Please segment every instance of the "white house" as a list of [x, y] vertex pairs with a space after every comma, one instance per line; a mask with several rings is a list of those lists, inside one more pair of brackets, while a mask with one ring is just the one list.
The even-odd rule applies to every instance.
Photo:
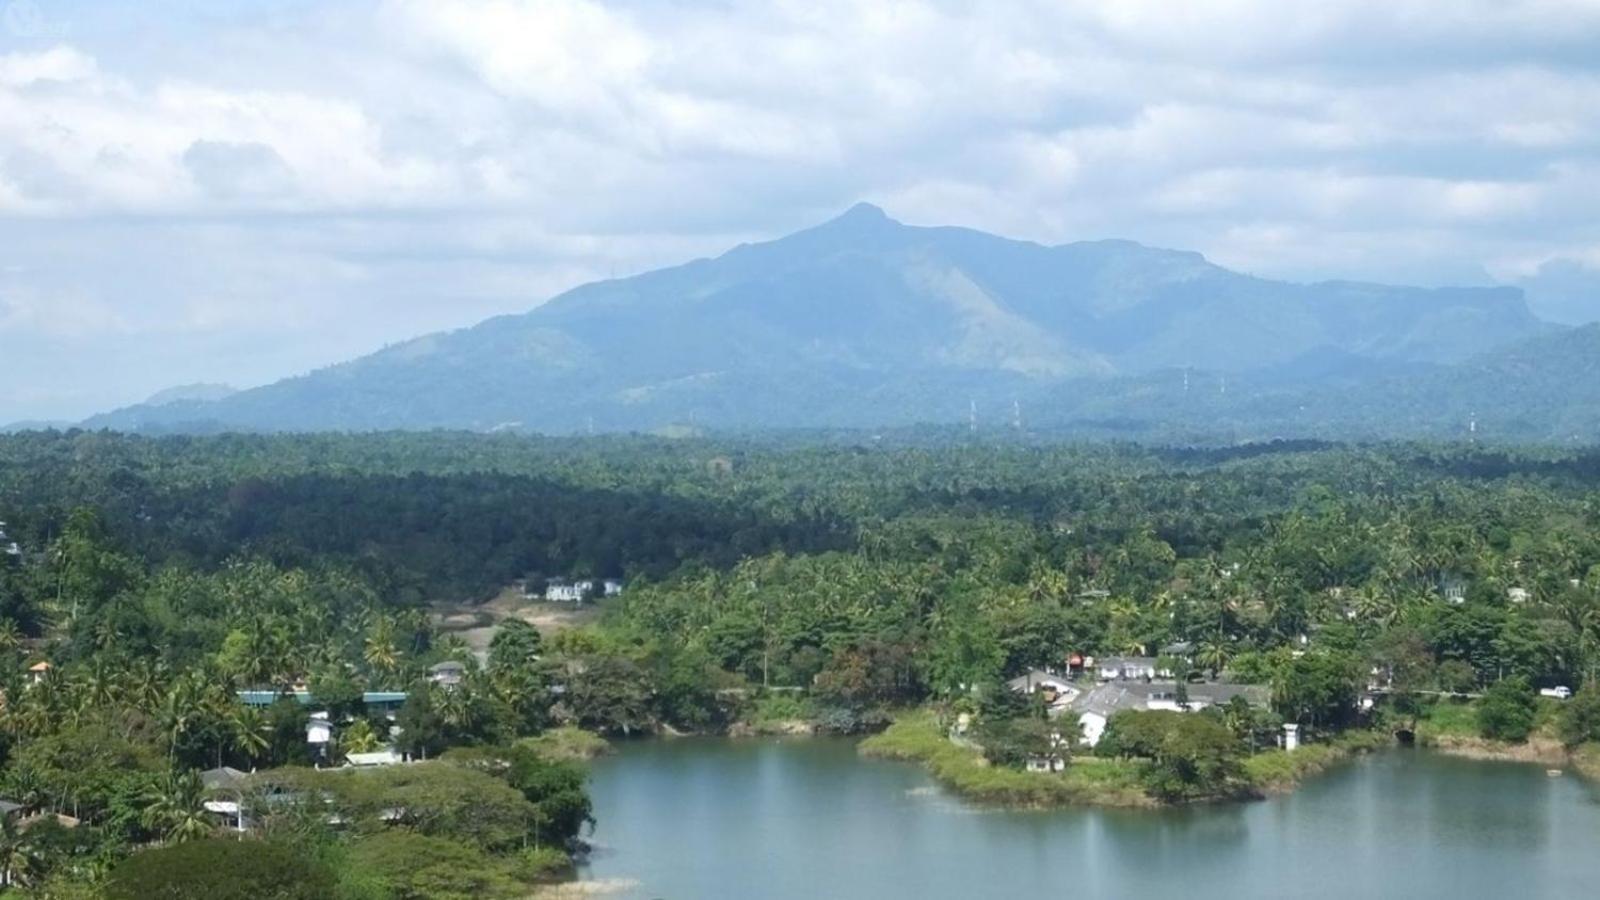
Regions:
[[332, 741], [333, 727], [330, 714], [324, 711], [311, 713], [307, 719], [306, 734], [306, 740], [314, 752], [323, 750]]
[[1044, 670], [1034, 669], [1023, 675], [1010, 679], [1006, 685], [1012, 691], [1031, 694], [1043, 690], [1047, 690], [1059, 693], [1077, 693], [1077, 689], [1066, 678]]
[[1066, 762], [1061, 756], [1053, 754], [1049, 755], [1035, 754], [1029, 756], [1025, 763], [1026, 771], [1043, 773], [1058, 772], [1064, 771], [1066, 767]]
[[1171, 672], [1158, 668], [1158, 660], [1153, 657], [1108, 657], [1096, 662], [1100, 679], [1104, 681], [1117, 680], [1148, 680], [1160, 677], [1171, 677]]
[[203, 808], [237, 831], [246, 831], [247, 823], [242, 803], [247, 783], [248, 773], [229, 767], [220, 767], [201, 772], [199, 776], [206, 796], [202, 803]]
[[[1209, 706], [1228, 703], [1235, 697], [1243, 697], [1253, 705], [1265, 705], [1269, 697], [1267, 690], [1259, 686], [1216, 683], [1186, 684], [1181, 686], [1177, 682], [1108, 681], [1094, 687], [1071, 704], [1071, 711], [1076, 713], [1081, 731], [1081, 743], [1090, 747], [1098, 745], [1113, 714], [1125, 710], [1152, 710], [1182, 712], [1194, 712]], [[1179, 703], [1180, 686], [1188, 700]]]
[[452, 660], [447, 660], [434, 665], [429, 669], [429, 678], [432, 683], [448, 688], [460, 685], [466, 676], [466, 667], [463, 663]]
[[367, 768], [389, 766], [401, 764], [404, 760], [401, 754], [391, 748], [386, 748], [381, 750], [364, 753], [346, 753], [346, 761], [348, 766], [358, 768]]
[[1526, 588], [1520, 587], [1512, 587], [1507, 590], [1507, 597], [1508, 601], [1514, 604], [1526, 604], [1530, 599], [1530, 593]]
[[550, 602], [568, 602], [577, 603], [583, 601], [591, 594], [593, 582], [586, 580], [573, 582], [562, 579], [553, 579], [547, 583], [544, 599]]

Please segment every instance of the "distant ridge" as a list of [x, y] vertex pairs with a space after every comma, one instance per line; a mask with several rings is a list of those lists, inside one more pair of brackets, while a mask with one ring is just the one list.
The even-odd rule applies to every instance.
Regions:
[[[1412, 288], [1350, 282], [1284, 283], [1230, 272], [1193, 253], [1112, 240], [1046, 246], [962, 228], [907, 226], [871, 204], [857, 204], [836, 219], [776, 240], [736, 247], [716, 258], [578, 287], [525, 314], [499, 317], [459, 331], [423, 336], [353, 361], [255, 389], [213, 396], [179, 395], [95, 417], [86, 426], [131, 430], [221, 430], [522, 429], [555, 433], [606, 430], [868, 426], [962, 421], [975, 402], [993, 422], [1024, 403], [1030, 424], [1080, 427], [1084, 421], [1119, 422], [1137, 430], [1220, 422], [1272, 437], [1280, 427], [1306, 430], [1297, 396], [1324, 397], [1378, 379], [1398, 398], [1459, 384], [1438, 372], [1530, 339], [1559, 338], [1561, 329], [1536, 319], [1515, 288]], [[1168, 392], [1183, 373], [1236, 385], [1232, 395]], [[1550, 424], [1567, 421], [1565, 413], [1542, 409]]]

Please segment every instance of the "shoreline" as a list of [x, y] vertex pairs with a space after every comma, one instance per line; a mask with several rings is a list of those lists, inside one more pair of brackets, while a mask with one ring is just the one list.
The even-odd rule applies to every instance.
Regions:
[[1133, 761], [1086, 756], [1074, 757], [1062, 773], [1039, 773], [991, 766], [977, 750], [951, 742], [925, 712], [897, 720], [887, 731], [862, 741], [857, 750], [863, 757], [919, 763], [939, 785], [968, 801], [1020, 809], [1050, 809], [1076, 806], [1121, 809], [1164, 809], [1250, 801], [1290, 792], [1305, 781], [1355, 757], [1378, 749], [1392, 740], [1375, 731], [1350, 732], [1328, 743], [1304, 745], [1294, 751], [1270, 750], [1243, 760], [1246, 781], [1234, 793], [1172, 802], [1149, 795], [1140, 779], [1142, 764]]
[[1600, 743], [1588, 743], [1570, 748], [1549, 737], [1535, 736], [1526, 742], [1517, 744], [1464, 735], [1437, 734], [1418, 741], [1419, 748], [1455, 757], [1485, 761], [1543, 765], [1568, 769], [1586, 780], [1600, 784]]

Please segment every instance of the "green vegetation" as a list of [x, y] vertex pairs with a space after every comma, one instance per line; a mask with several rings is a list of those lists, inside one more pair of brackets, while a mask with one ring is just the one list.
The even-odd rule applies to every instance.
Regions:
[[1152, 802], [1145, 792], [1139, 766], [1115, 760], [1090, 759], [1073, 764], [1061, 773], [1033, 773], [987, 762], [980, 749], [950, 741], [934, 714], [925, 711], [903, 715], [883, 732], [864, 740], [860, 752], [874, 758], [921, 762], [938, 781], [964, 797], [981, 802], [1009, 805], [1042, 807], [1062, 805], [1148, 806]]
[[561, 726], [534, 737], [522, 739], [519, 744], [531, 749], [544, 758], [554, 760], [579, 761], [590, 760], [611, 752], [611, 744], [600, 736], [568, 726]]
[[1533, 730], [1538, 697], [1525, 678], [1514, 677], [1499, 681], [1489, 687], [1477, 705], [1477, 722], [1480, 734], [1487, 739], [1514, 742], [1525, 741]]
[[1351, 730], [1322, 743], [1304, 744], [1293, 751], [1274, 749], [1254, 754], [1244, 759], [1242, 765], [1244, 777], [1256, 792], [1273, 793], [1288, 790], [1305, 780], [1354, 755], [1373, 751], [1390, 743], [1391, 739], [1387, 734], [1369, 730]]
[[[0, 513], [20, 552], [0, 560], [0, 798], [80, 820], [71, 842], [31, 828], [16, 837], [17, 881], [34, 891], [95, 887], [142, 848], [193, 843], [232, 824], [204, 810], [196, 772], [229, 765], [292, 796], [329, 798], [348, 827], [329, 831], [322, 806], [274, 801], [297, 818], [253, 812], [250, 831], [318, 860], [352, 860], [416, 838], [418, 863], [469, 854], [495, 890], [549, 875], [555, 854], [580, 853], [589, 813], [580, 760], [599, 746], [570, 728], [602, 736], [808, 725], [840, 734], [875, 731], [893, 710], [927, 706], [970, 713], [969, 747], [913, 715], [867, 746], [917, 758], [962, 794], [1000, 802], [1141, 804], [1254, 795], [1328, 763], [1371, 722], [1419, 733], [1570, 746], [1580, 759], [1595, 736], [1592, 687], [1571, 701], [1526, 703], [1534, 687], [1584, 684], [1600, 673], [1600, 454], [1456, 447], [1283, 444], [1210, 450], [977, 442], [940, 432], [672, 442], [641, 438], [557, 440], [442, 434], [141, 439], [79, 432], [0, 437]], [[1156, 654], [1179, 640], [1194, 647], [1187, 668], [1261, 686], [1272, 700], [1115, 723], [1108, 758], [1084, 755], [1070, 726], [1000, 687], [1005, 678], [1081, 655]], [[508, 624], [482, 661], [433, 622], [430, 601], [458, 603], [555, 576], [625, 577], [592, 625], [550, 633]], [[308, 773], [308, 766], [386, 748], [432, 762], [385, 772]], [[371, 900], [418, 889], [399, 875], [342, 866], [339, 891]], [[238, 691], [280, 691], [304, 683], [317, 701], [245, 705]], [[326, 709], [333, 740], [325, 751], [307, 745], [308, 714]], [[1308, 746], [1287, 756], [1271, 751], [1284, 722], [1299, 723]], [[459, 684], [433, 684], [429, 669], [446, 660], [464, 664]], [[366, 703], [365, 692], [407, 692], [398, 711]], [[1476, 707], [1434, 698], [1437, 690], [1487, 694]], [[1356, 703], [1372, 681], [1387, 691], [1371, 712]]]
[[105, 900], [325, 900], [334, 895], [337, 879], [329, 867], [287, 845], [268, 841], [212, 839], [168, 846], [132, 856], [114, 868], [104, 890]]

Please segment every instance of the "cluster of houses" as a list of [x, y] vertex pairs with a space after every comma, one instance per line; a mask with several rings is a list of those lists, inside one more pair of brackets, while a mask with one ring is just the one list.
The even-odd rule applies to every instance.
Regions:
[[[1041, 695], [1051, 719], [1065, 718], [1078, 722], [1081, 745], [1092, 747], [1099, 743], [1113, 714], [1125, 710], [1157, 710], [1193, 712], [1240, 698], [1255, 706], [1265, 706], [1271, 698], [1266, 687], [1213, 681], [1190, 683], [1175, 680], [1170, 660], [1187, 658], [1191, 648], [1183, 643], [1163, 649], [1163, 657], [1115, 656], [1098, 659], [1073, 653], [1064, 670], [1032, 670], [1007, 682], [1007, 687], [1014, 692]], [[1059, 771], [1065, 762], [1060, 756], [1050, 755], [1027, 760], [1029, 771]], [[1298, 746], [1298, 728], [1285, 726], [1284, 746], [1290, 750]]]
[[[318, 710], [309, 713], [306, 728], [306, 740], [314, 759], [326, 761], [330, 758], [329, 749], [333, 742], [335, 724], [329, 710]], [[304, 685], [297, 685], [288, 691], [270, 690], [243, 690], [236, 692], [240, 702], [247, 706], [265, 708], [285, 698], [292, 699], [305, 707], [315, 707], [316, 699]], [[385, 718], [390, 724], [390, 737], [394, 734], [394, 718], [409, 696], [405, 691], [369, 691], [363, 693], [362, 699], [369, 716]], [[402, 756], [390, 748], [375, 752], [346, 754], [346, 765], [359, 766], [391, 765], [404, 761]]]
[[548, 602], [579, 603], [599, 598], [609, 598], [620, 594], [623, 589], [622, 581], [614, 578], [569, 580], [564, 578], [558, 578], [547, 581], [542, 594], [536, 593], [531, 583], [524, 587], [524, 598], [529, 599], [542, 599]]
[[[309, 713], [306, 728], [306, 741], [315, 760], [328, 760], [337, 724], [328, 710], [316, 710]], [[235, 693], [243, 705], [259, 708], [269, 707], [283, 698], [291, 699], [306, 707], [316, 707], [318, 701], [304, 683], [294, 685], [288, 690], [242, 690]], [[389, 738], [396, 734], [393, 722], [410, 695], [404, 691], [367, 691], [362, 694], [362, 701], [369, 717], [384, 719], [391, 723]], [[429, 681], [447, 690], [454, 689], [464, 681], [468, 670], [463, 662], [448, 660], [430, 666]], [[406, 761], [402, 754], [388, 747], [376, 751], [345, 753], [345, 764], [356, 768], [392, 765]]]

